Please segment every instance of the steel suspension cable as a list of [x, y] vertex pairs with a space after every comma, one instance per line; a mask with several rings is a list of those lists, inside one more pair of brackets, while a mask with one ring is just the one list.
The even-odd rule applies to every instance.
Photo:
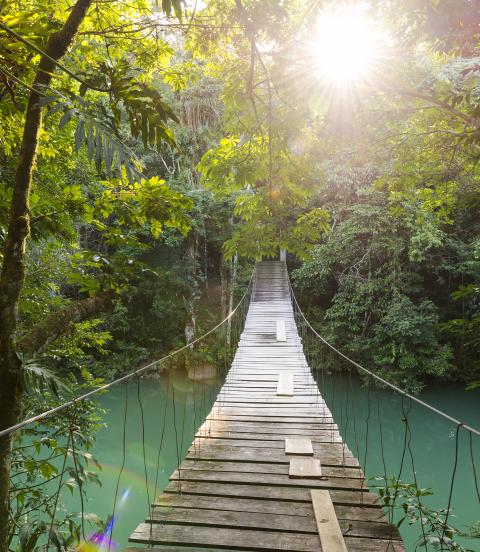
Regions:
[[152, 368], [184, 351], [209, 336], [231, 319], [238, 310], [248, 295], [254, 279], [255, 271], [253, 269], [248, 286], [245, 292], [236, 307], [229, 313], [227, 317], [201, 336], [159, 359], [155, 360], [150, 363], [108, 383], [94, 389], [84, 394], [65, 402], [58, 406], [26, 419], [16, 424], [4, 429], [0, 430], [0, 437], [11, 433], [17, 431], [30, 424], [45, 419], [53, 414], [64, 410], [77, 403], [87, 399], [118, 384], [129, 380], [134, 377], [139, 375]]
[[373, 372], [364, 367], [349, 357], [328, 341], [315, 330], [306, 317], [300, 307], [289, 279], [289, 284], [291, 291], [292, 298], [297, 306], [302, 317], [307, 325], [316, 336], [320, 340], [335, 353], [360, 370], [391, 389], [405, 397], [442, 417], [458, 426], [459, 425], [469, 432], [479, 437], [480, 437], [480, 430], [477, 429], [470, 426], [442, 411], [430, 404], [412, 395]]

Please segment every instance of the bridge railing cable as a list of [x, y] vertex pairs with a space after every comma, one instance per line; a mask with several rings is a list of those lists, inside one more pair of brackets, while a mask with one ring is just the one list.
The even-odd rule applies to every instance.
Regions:
[[329, 348], [334, 352], [363, 373], [366, 374], [385, 386], [409, 399], [425, 408], [430, 410], [440, 416], [451, 422], [461, 426], [466, 430], [480, 437], [480, 431], [440, 410], [432, 405], [405, 391], [380, 376], [374, 372], [366, 368], [342, 352], [315, 330], [301, 309], [296, 297], [289, 278], [289, 287], [292, 300], [304, 322], [314, 335], [319, 339]]
[[247, 300], [251, 293], [253, 284], [255, 271], [253, 271], [246, 290], [234, 309], [220, 322], [202, 335], [181, 347], [166, 355], [130, 372], [127, 374], [108, 383], [95, 388], [87, 393], [78, 396], [65, 402], [58, 406], [47, 410], [34, 416], [27, 418], [16, 424], [1, 430], [0, 431], [0, 437], [19, 430], [33, 423], [38, 422], [75, 404], [90, 398], [121, 383], [136, 377], [144, 373], [157, 367], [166, 361], [193, 347], [215, 332], [233, 318]]

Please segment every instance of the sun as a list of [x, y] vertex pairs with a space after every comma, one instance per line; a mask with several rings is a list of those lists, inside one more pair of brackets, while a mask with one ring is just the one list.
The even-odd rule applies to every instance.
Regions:
[[317, 77], [324, 82], [339, 85], [348, 85], [359, 81], [368, 79], [381, 53], [382, 45], [382, 36], [374, 21], [369, 18], [363, 3], [352, 6], [343, 6], [323, 12], [316, 21], [315, 32], [310, 44], [310, 48]]

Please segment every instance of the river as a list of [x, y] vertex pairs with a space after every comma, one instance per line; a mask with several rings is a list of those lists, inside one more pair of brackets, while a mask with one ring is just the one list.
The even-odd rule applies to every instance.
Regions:
[[[384, 473], [384, 462], [387, 474], [398, 476], [404, 444], [406, 412], [411, 435], [410, 446], [405, 452], [401, 480], [413, 483], [412, 461], [413, 457], [418, 487], [433, 489], [434, 494], [424, 500], [428, 506], [437, 509], [447, 505], [454, 465], [456, 433], [454, 425], [422, 407], [410, 404], [388, 391], [364, 389], [360, 380], [343, 375], [335, 378], [317, 378], [324, 396], [351, 450], [361, 461], [370, 485], [379, 485], [373, 478]], [[140, 381], [140, 402], [137, 395], [137, 383], [129, 383], [127, 419], [125, 430], [125, 464], [119, 483], [113, 539], [121, 551], [127, 543], [128, 536], [139, 522], [147, 517], [149, 501], [167, 484], [169, 476], [192, 442], [193, 436], [214, 401], [219, 385], [217, 381], [202, 383], [191, 381], [179, 372], [174, 378], [147, 379]], [[103, 468], [101, 473], [102, 487], [89, 486], [87, 509], [106, 519], [112, 512], [116, 486], [123, 461], [123, 443], [125, 408], [125, 388], [117, 386], [99, 400], [106, 410], [105, 427], [99, 433], [93, 453]], [[463, 528], [480, 520], [480, 502], [476, 495], [467, 433], [462, 429], [459, 434], [458, 463], [453, 490], [451, 525]], [[460, 385], [445, 384], [432, 386], [421, 395], [422, 399], [475, 427], [480, 427], [480, 391], [466, 391]], [[413, 551], [420, 531], [418, 524], [410, 527], [406, 521], [399, 526], [408, 551]], [[474, 440], [474, 452], [478, 463], [477, 470], [480, 477], [480, 437]], [[478, 540], [467, 543], [471, 549], [478, 549]]]

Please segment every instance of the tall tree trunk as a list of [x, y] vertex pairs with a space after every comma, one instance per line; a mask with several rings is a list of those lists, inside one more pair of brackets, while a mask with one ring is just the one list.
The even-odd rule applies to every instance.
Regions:
[[227, 315], [227, 302], [228, 280], [227, 269], [224, 255], [222, 252], [220, 260], [220, 268], [221, 290], [221, 320], [225, 319]]
[[189, 295], [186, 299], [187, 318], [184, 331], [187, 344], [195, 339], [196, 331], [196, 303], [198, 299], [197, 263], [198, 242], [196, 233], [193, 230], [189, 235], [186, 252], [187, 268], [186, 280], [190, 283], [190, 291]]
[[[22, 365], [16, 350], [15, 336], [16, 332], [18, 303], [25, 276], [25, 260], [26, 242], [30, 229], [29, 198], [32, 181], [32, 175], [37, 155], [39, 136], [42, 124], [42, 108], [39, 104], [41, 93], [47, 90], [56, 67], [53, 61], [61, 59], [69, 49], [81, 23], [84, 19], [92, 0], [77, 0], [61, 30], [52, 34], [48, 40], [45, 50], [48, 55], [41, 58], [28, 101], [25, 117], [24, 130], [10, 208], [8, 231], [4, 248], [3, 264], [0, 279], [0, 428], [5, 428], [18, 422], [21, 412], [21, 403], [23, 392], [23, 378]], [[9, 435], [0, 438], [0, 552], [8, 552], [9, 516], [9, 498], [10, 462], [13, 437]]]
[[204, 275], [205, 287], [208, 291], [209, 284], [208, 286], [208, 245], [207, 232], [205, 228], [204, 233]]

